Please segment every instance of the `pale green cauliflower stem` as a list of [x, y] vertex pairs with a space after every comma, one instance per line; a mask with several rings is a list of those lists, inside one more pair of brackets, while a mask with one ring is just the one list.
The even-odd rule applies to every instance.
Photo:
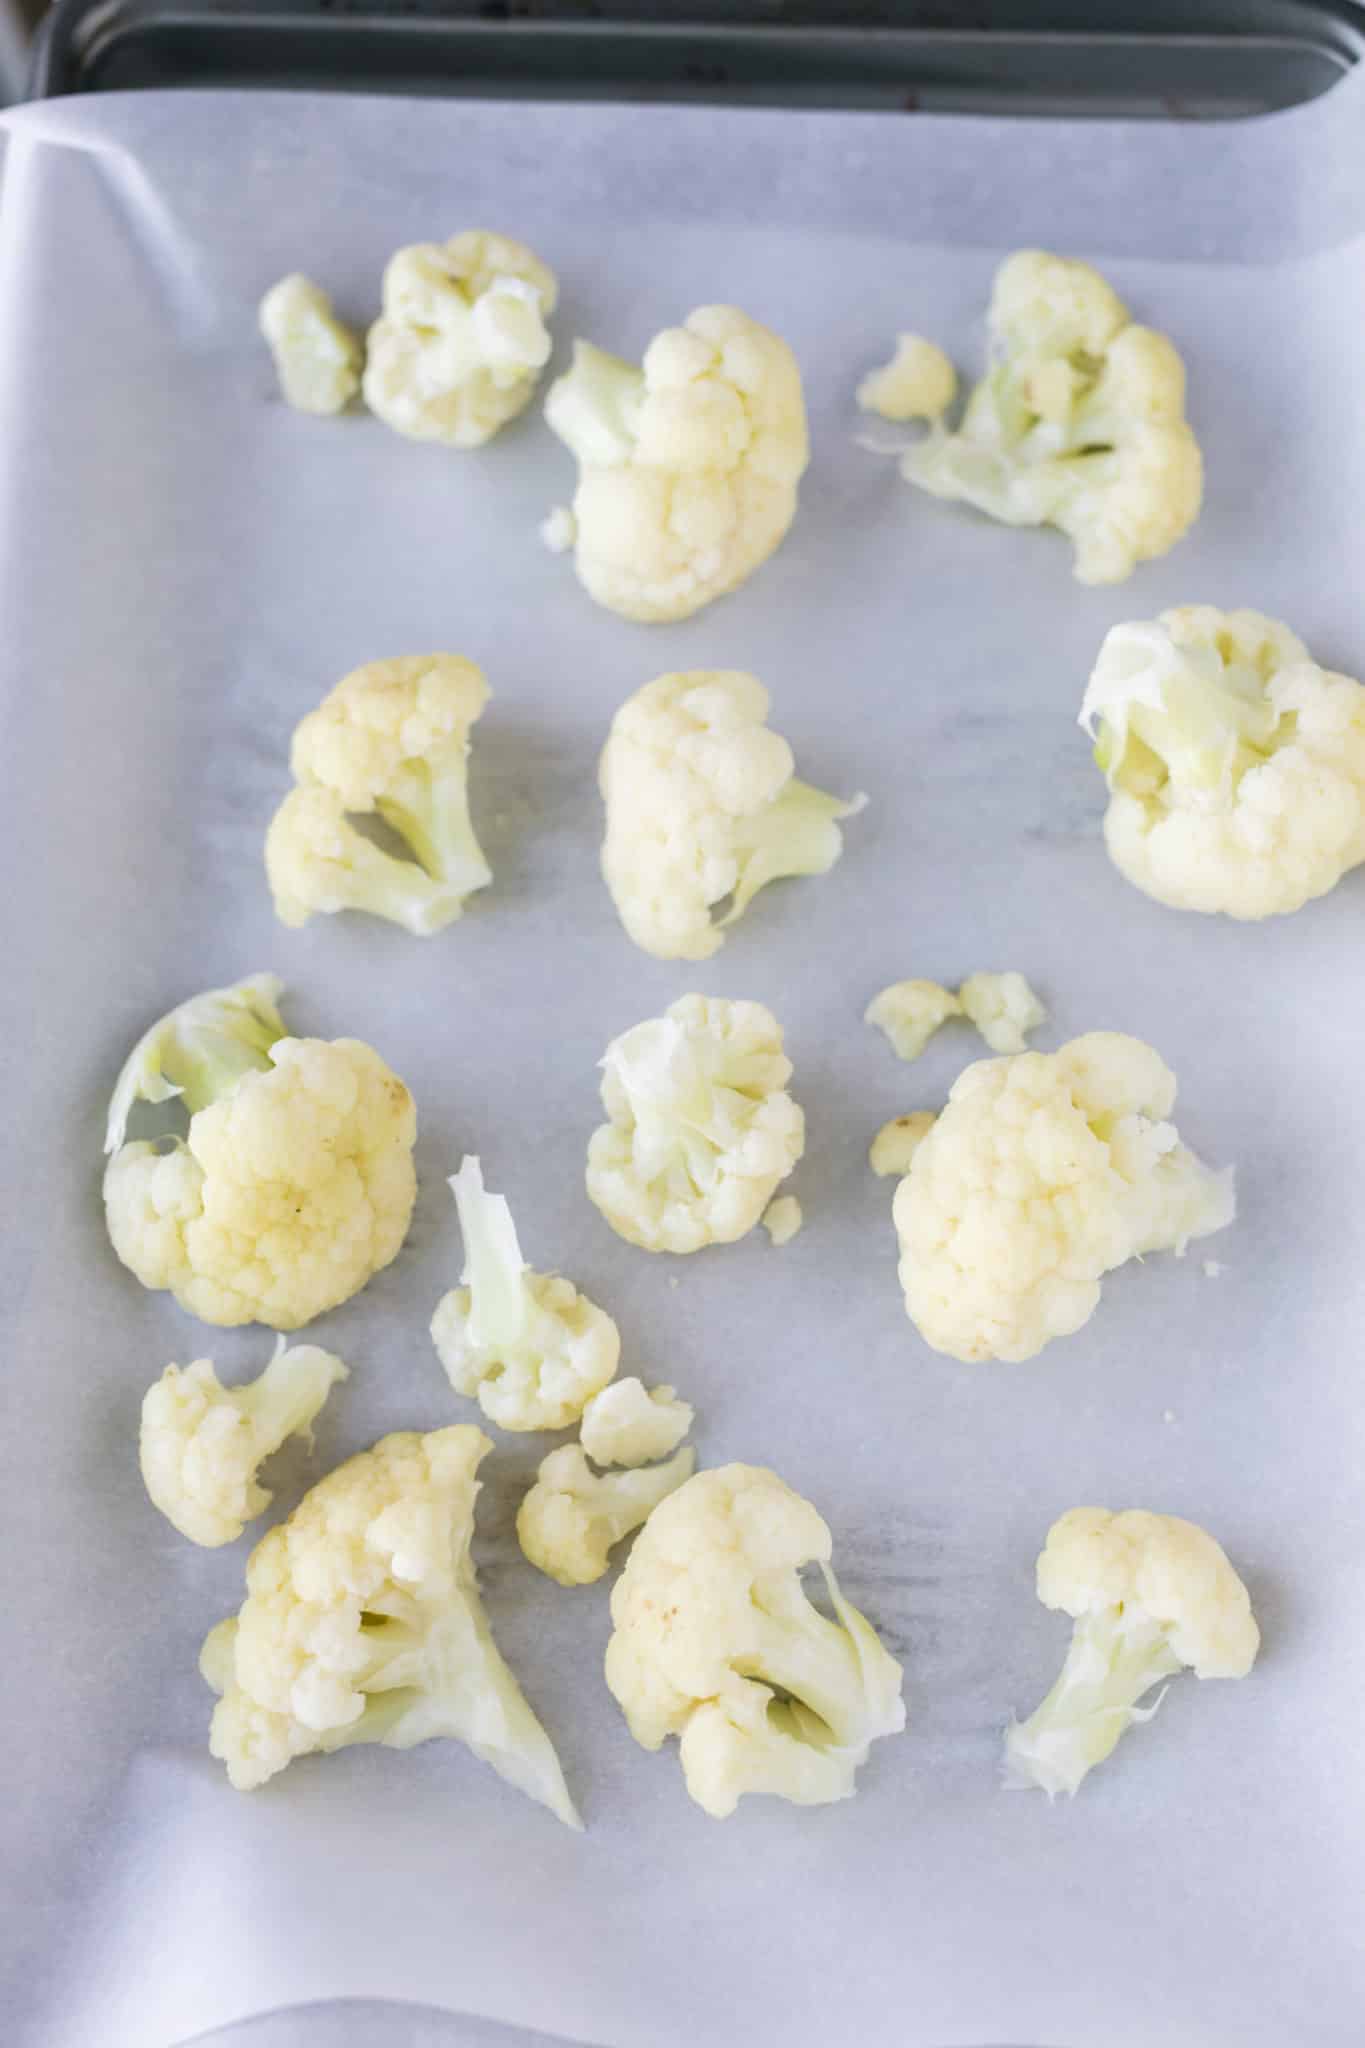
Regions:
[[[851, 1796], [873, 1740], [904, 1728], [900, 1665], [884, 1650], [868, 1621], [842, 1597], [830, 1567], [831, 1533], [818, 1512], [769, 1470], [736, 1464], [697, 1474], [652, 1512], [610, 1600], [614, 1630], [606, 1653], [606, 1679], [637, 1742], [652, 1751], [677, 1734], [688, 1794], [712, 1816], [726, 1818], [746, 1793], [769, 1793], [799, 1804], [819, 1804]], [[799, 1574], [809, 1562], [818, 1565], [837, 1618], [831, 1621], [810, 1604]]]
[[549, 1454], [540, 1465], [536, 1481], [524, 1498], [517, 1517], [518, 1541], [529, 1562], [564, 1587], [593, 1583], [606, 1573], [610, 1551], [645, 1522], [660, 1502], [692, 1476], [697, 1458], [689, 1446], [666, 1462], [641, 1469], [602, 1474], [593, 1472], [580, 1445], [568, 1444]]
[[937, 346], [915, 333], [901, 333], [891, 361], [866, 375], [856, 389], [859, 408], [892, 422], [939, 419], [953, 403], [957, 393], [957, 375], [950, 360]]
[[149, 1390], [142, 1404], [139, 1450], [141, 1473], [151, 1501], [184, 1536], [205, 1547], [217, 1547], [239, 1538], [246, 1524], [265, 1511], [273, 1495], [256, 1481], [257, 1467], [291, 1436], [307, 1434], [335, 1384], [349, 1376], [341, 1359], [312, 1345], [286, 1349], [282, 1337], [274, 1355], [257, 1379], [232, 1389], [221, 1386], [211, 1360], [203, 1357], [184, 1368], [171, 1364]]
[[757, 1224], [780, 1182], [794, 1168], [804, 1149], [804, 1115], [784, 1088], [793, 1070], [783, 1051], [781, 1028], [762, 1004], [689, 995], [674, 1003], [662, 1018], [646, 1020], [611, 1043], [604, 1057], [601, 1095], [610, 1122], [596, 1129], [589, 1143], [586, 1178], [587, 1194], [619, 1235], [648, 1250], [690, 1254], [708, 1244], [734, 1242]]
[[614, 1378], [621, 1344], [615, 1321], [561, 1277], [530, 1272], [523, 1258], [506, 1198], [485, 1191], [478, 1157], [467, 1156], [450, 1183], [456, 1201], [466, 1254], [464, 1285], [442, 1297], [431, 1324], [433, 1343], [455, 1391], [476, 1398], [488, 1418], [511, 1431], [559, 1429], [577, 1422], [587, 1402]]
[[740, 585], [773, 554], [791, 526], [809, 450], [801, 379], [794, 357], [780, 338], [735, 308], [713, 306], [695, 310], [684, 324], [656, 335], [639, 369], [584, 342], [576, 342], [572, 369], [550, 388], [545, 419], [580, 463], [574, 507], [576, 573], [594, 600], [625, 617], [644, 622], [680, 620]]
[[1290, 629], [1256, 612], [1189, 605], [1111, 630], [1104, 642], [1079, 715], [1112, 792], [1105, 820], [1106, 845], [1117, 868], [1144, 893], [1172, 907], [1248, 920], [1286, 913], [1331, 890], [1347, 871], [1365, 862], [1365, 685], [1322, 669]]
[[263, 297], [259, 311], [260, 330], [270, 347], [283, 394], [291, 407], [310, 414], [329, 415], [342, 411], [360, 388], [364, 351], [359, 336], [337, 318], [327, 293], [300, 273], [279, 280]]
[[[766, 726], [770, 695], [756, 677], [739, 671], [696, 671], [660, 676], [630, 697], [617, 713], [599, 765], [599, 783], [607, 815], [601, 870], [631, 940], [657, 958], [710, 958], [761, 887], [781, 877], [827, 873], [843, 850], [839, 821], [861, 808], [862, 799], [845, 802], [794, 779], [794, 758], [787, 742]], [[713, 908], [728, 899], [729, 908], [718, 918]]]
[[939, 497], [960, 500], [1011, 526], [1055, 525], [1075, 543], [1075, 576], [1085, 584], [1123, 581], [1140, 561], [1165, 554], [1196, 520], [1202, 499], [1202, 457], [1184, 416], [1186, 372], [1169, 338], [1131, 322], [1127, 309], [1103, 278], [1086, 264], [1027, 249], [1010, 256], [997, 272], [990, 309], [992, 367], [970, 395], [956, 432], [936, 428], [901, 455], [906, 479]]
[[210, 1747], [239, 1791], [259, 1787], [298, 1757], [370, 1741], [401, 1749], [441, 1736], [463, 1742], [512, 1784], [574, 1827], [580, 1826], [552, 1745], [498, 1650], [480, 1599], [471, 1555], [478, 1464], [492, 1446], [481, 1430], [463, 1424], [429, 1433], [394, 1433], [330, 1473], [254, 1550], [247, 1566], [247, 1596], [239, 1614], [212, 1630], [201, 1653], [201, 1672], [220, 1697], [212, 1717]]
[[1161, 1700], [1144, 1709], [1139, 1703], [1154, 1686], [1188, 1667], [1200, 1678], [1242, 1678], [1252, 1669], [1261, 1641], [1246, 1589], [1217, 1542], [1198, 1526], [1178, 1518], [1135, 1510], [1114, 1514], [1099, 1508], [1076, 1508], [1061, 1517], [1051, 1529], [1037, 1568], [1037, 1596], [1046, 1606], [1066, 1612], [1076, 1621], [1072, 1642], [1058, 1682], [1026, 1722], [1012, 1724], [1006, 1737], [1005, 1772], [1010, 1785], [1073, 1795], [1091, 1768], [1105, 1760], [1131, 1724], [1151, 1718]]
[[687, 1434], [694, 1420], [693, 1406], [676, 1396], [675, 1389], [667, 1384], [648, 1390], [637, 1376], [618, 1379], [591, 1397], [584, 1408], [579, 1436], [584, 1450], [599, 1466], [638, 1467], [669, 1456]]
[[1031, 1053], [973, 1064], [960, 1075], [932, 1128], [917, 1145], [893, 1203], [907, 1313], [932, 1348], [964, 1360], [1030, 1359], [1052, 1339], [1078, 1330], [1094, 1313], [1104, 1272], [1151, 1251], [1173, 1249], [1226, 1226], [1236, 1214], [1231, 1175], [1212, 1172], [1183, 1144], [1169, 1119], [1176, 1097], [1176, 1080], [1152, 1048], [1131, 1037], [1100, 1031], [1075, 1040], [1053, 1055]]

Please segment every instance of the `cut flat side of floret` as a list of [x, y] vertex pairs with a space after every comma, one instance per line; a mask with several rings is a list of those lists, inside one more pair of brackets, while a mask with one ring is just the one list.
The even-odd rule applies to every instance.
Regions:
[[364, 351], [360, 337], [337, 317], [328, 294], [304, 275], [296, 273], [279, 280], [264, 296], [258, 309], [261, 332], [270, 347], [284, 397], [291, 407], [309, 414], [332, 415], [343, 410], [360, 388]]
[[154, 1023], [136, 1044], [120, 1072], [110, 1103], [105, 1138], [105, 1154], [115, 1154], [124, 1143], [129, 1115], [138, 1102], [156, 1104], [179, 1097], [192, 1115], [232, 1090], [245, 1073], [269, 1068], [271, 1047], [287, 1033], [277, 1004], [284, 985], [272, 974], [258, 974], [226, 988], [210, 990], [188, 999]]
[[935, 1113], [927, 1111], [908, 1112], [890, 1120], [877, 1132], [869, 1151], [869, 1163], [874, 1173], [881, 1177], [907, 1174], [916, 1150], [935, 1122]]
[[586, 1453], [599, 1466], [638, 1467], [669, 1456], [691, 1429], [695, 1411], [668, 1383], [648, 1390], [637, 1376], [616, 1380], [593, 1396], [584, 1407], [579, 1438]]

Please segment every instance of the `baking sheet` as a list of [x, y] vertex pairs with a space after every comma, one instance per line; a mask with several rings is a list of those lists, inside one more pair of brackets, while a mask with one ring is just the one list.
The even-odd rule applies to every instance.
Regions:
[[[1105, 628], [1192, 599], [1283, 614], [1333, 666], [1365, 668], [1359, 553], [1365, 77], [1300, 113], [1217, 130], [177, 94], [38, 107], [7, 118], [0, 239], [0, 585], [5, 619], [0, 771], [8, 849], [0, 1051], [9, 1117], [0, 1271], [7, 1343], [0, 1476], [8, 1543], [3, 1757], [5, 2038], [56, 2048], [157, 2048], [254, 2012], [328, 1997], [400, 1998], [621, 2048], [755, 2040], [907, 2047], [1210, 2048], [1358, 2043], [1365, 2008], [1360, 1334], [1365, 870], [1297, 916], [1251, 931], [1148, 904], [1109, 868], [1097, 832], [1104, 794], [1073, 718]], [[753, 1800], [722, 1828], [687, 1803], [675, 1755], [636, 1750], [600, 1681], [608, 1587], [561, 1592], [519, 1560], [511, 1519], [542, 1442], [504, 1439], [487, 1465], [477, 1551], [493, 1626], [558, 1745], [589, 1830], [573, 1837], [454, 1745], [302, 1764], [252, 1798], [234, 1795], [207, 1756], [198, 1641], [239, 1598], [246, 1549], [194, 1551], [145, 1502], [133, 1456], [140, 1394], [169, 1357], [253, 1371], [269, 1349], [262, 1332], [207, 1332], [117, 1267], [97, 1203], [103, 1109], [117, 1065], [145, 1022], [189, 991], [268, 966], [285, 976], [293, 1028], [371, 1040], [415, 1090], [422, 1196], [400, 1261], [312, 1332], [354, 1365], [306, 1453], [283, 1458], [275, 1505], [386, 1429], [475, 1418], [445, 1387], [425, 1323], [460, 1262], [446, 1175], [469, 1148], [513, 1203], [532, 1262], [560, 1266], [619, 1318], [628, 1369], [675, 1381], [698, 1404], [701, 1457], [769, 1461], [826, 1512], [844, 1585], [906, 1662], [907, 1733], [876, 1748], [855, 1802], [814, 1814]], [[535, 529], [572, 487], [569, 459], [533, 416], [477, 456], [408, 445], [365, 416], [320, 424], [281, 405], [253, 327], [261, 289], [303, 266], [363, 319], [393, 246], [484, 220], [527, 236], [562, 276], [556, 368], [576, 332], [629, 352], [699, 301], [735, 298], [790, 337], [805, 369], [816, 451], [792, 538], [749, 588], [679, 628], [634, 628], [592, 607]], [[1150, 1037], [1181, 1075], [1184, 1135], [1240, 1172], [1242, 1216], [1210, 1253], [1123, 1270], [1088, 1328], [1025, 1367], [965, 1367], [928, 1352], [901, 1312], [889, 1202], [864, 1153], [884, 1117], [939, 1100], [976, 1041], [949, 1032], [910, 1070], [859, 1019], [886, 980], [1021, 966], [1053, 1009], [1042, 1045], [1103, 1025]], [[1032, 240], [1087, 254], [1185, 350], [1211, 488], [1197, 534], [1118, 592], [1076, 587], [1061, 540], [1000, 530], [917, 495], [854, 445], [853, 381], [910, 324], [969, 354], [998, 256]], [[595, 756], [615, 705], [653, 674], [703, 664], [753, 667], [811, 779], [871, 797], [832, 876], [767, 892], [713, 963], [657, 964], [627, 945], [596, 875]], [[476, 737], [473, 809], [497, 877], [460, 926], [428, 943], [344, 917], [289, 935], [272, 922], [259, 856], [296, 718], [358, 660], [435, 646], [477, 657], [496, 694]], [[605, 1041], [690, 987], [771, 1002], [784, 1024], [809, 1125], [804, 1234], [669, 1262], [620, 1244], [580, 1193]], [[1072, 1805], [1001, 1794], [995, 1777], [1002, 1724], [1046, 1688], [1066, 1633], [1032, 1598], [1032, 1559], [1055, 1513], [1089, 1499], [1193, 1514], [1218, 1533], [1252, 1588], [1266, 1651], [1245, 1685], [1183, 1684]]]

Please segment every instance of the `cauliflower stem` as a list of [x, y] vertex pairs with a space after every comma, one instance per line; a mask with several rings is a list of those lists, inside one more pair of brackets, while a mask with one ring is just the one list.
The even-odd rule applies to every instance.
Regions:
[[1152, 1717], [1161, 1699], [1145, 1710], [1139, 1704], [1145, 1694], [1183, 1668], [1162, 1630], [1142, 1613], [1132, 1615], [1120, 1604], [1078, 1620], [1061, 1674], [1041, 1704], [1025, 1722], [1012, 1725], [1007, 1738], [1006, 1777], [1012, 1790], [1038, 1786], [1051, 1798], [1062, 1792], [1073, 1796], [1090, 1769], [1107, 1759], [1131, 1724]]
[[209, 990], [187, 1000], [154, 1023], [137, 1043], [120, 1072], [112, 1095], [107, 1122], [105, 1152], [112, 1155], [123, 1145], [129, 1116], [136, 1102], [159, 1104], [178, 1097], [191, 1115], [229, 1094], [245, 1074], [270, 1068], [270, 1048], [288, 1032], [277, 1005], [283, 984], [272, 974], [260, 974], [228, 988]]

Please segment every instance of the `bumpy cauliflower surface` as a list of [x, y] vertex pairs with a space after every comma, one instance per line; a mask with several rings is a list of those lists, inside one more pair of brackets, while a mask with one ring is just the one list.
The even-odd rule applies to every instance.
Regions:
[[[883, 1648], [869, 1622], [843, 1598], [830, 1566], [831, 1533], [816, 1509], [766, 1469], [733, 1464], [695, 1476], [652, 1512], [611, 1598], [613, 1633], [606, 1652], [606, 1678], [637, 1742], [652, 1751], [677, 1734], [688, 1792], [710, 1815], [726, 1818], [746, 1793], [768, 1792], [799, 1804], [820, 1804], [850, 1796], [872, 1740], [904, 1728], [900, 1665]], [[836, 1618], [831, 1620], [814, 1608], [800, 1583], [802, 1566], [818, 1563]]]
[[578, 577], [598, 604], [643, 623], [683, 619], [741, 584], [773, 554], [791, 526], [809, 451], [801, 378], [792, 352], [776, 335], [735, 308], [702, 307], [651, 341], [641, 370], [580, 340], [570, 372], [552, 385], [545, 408], [547, 422], [580, 463], [574, 507]]
[[962, 1004], [953, 992], [934, 982], [922, 979], [908, 979], [888, 986], [875, 997], [864, 1012], [864, 1021], [881, 1030], [900, 1059], [908, 1062], [920, 1057], [939, 1028], [951, 1018], [962, 1014]]
[[246, 1568], [247, 1597], [238, 1615], [218, 1624], [203, 1644], [201, 1672], [220, 1697], [211, 1722], [210, 1747], [239, 1791], [257, 1788], [300, 1756], [369, 1741], [403, 1749], [439, 1736], [462, 1741], [509, 1782], [575, 1828], [579, 1825], [553, 1746], [497, 1648], [482, 1605], [471, 1555], [478, 1464], [492, 1444], [473, 1426], [454, 1426], [426, 1434], [394, 1433], [331, 1472], [254, 1550]]
[[1054, 525], [1074, 541], [1076, 578], [1092, 585], [1122, 581], [1140, 561], [1165, 554], [1196, 520], [1203, 495], [1200, 447], [1185, 419], [1185, 374], [1182, 359], [1168, 337], [1132, 323], [1127, 308], [1103, 278], [1086, 264], [1027, 249], [1010, 256], [997, 272], [989, 315], [992, 367], [970, 395], [957, 432], [932, 431], [901, 456], [906, 479], [940, 497], [962, 500], [1010, 526]]
[[[134, 1048], [114, 1090], [106, 1140], [105, 1211], [114, 1250], [145, 1287], [170, 1290], [182, 1307], [211, 1324], [232, 1325], [257, 1320], [288, 1331], [348, 1299], [396, 1256], [406, 1236], [417, 1189], [412, 1157], [416, 1126], [411, 1094], [375, 1051], [357, 1040], [290, 1039], [275, 1004], [280, 984], [270, 975], [190, 1000], [158, 1022]], [[161, 1102], [177, 1094], [191, 1113], [187, 1134], [173, 1140], [124, 1142], [127, 1118], [136, 1101]]]
[[1292, 911], [1332, 889], [1347, 871], [1365, 862], [1365, 685], [1322, 669], [1288, 627], [1253, 611], [1187, 605], [1154, 620], [1117, 626], [1107, 635], [1086, 692], [1079, 721], [1097, 739], [1096, 758], [1112, 791], [1104, 828], [1109, 854], [1123, 874], [1147, 895], [1174, 907], [1250, 920]]
[[999, 972], [979, 971], [967, 977], [957, 991], [961, 1009], [992, 1051], [998, 1054], [1013, 1054], [1025, 1051], [1027, 1035], [1046, 1021], [1048, 1012], [1020, 972], [1012, 971]]
[[1071, 1509], [1052, 1526], [1037, 1567], [1037, 1596], [1048, 1607], [1073, 1616], [1075, 1629], [1061, 1675], [1029, 1720], [1009, 1727], [1005, 1755], [1007, 1783], [1073, 1795], [1091, 1768], [1107, 1758], [1130, 1725], [1151, 1718], [1161, 1700], [1146, 1709], [1138, 1704], [1152, 1687], [1188, 1667], [1200, 1678], [1245, 1678], [1255, 1662], [1261, 1638], [1246, 1589], [1218, 1543], [1199, 1526], [1176, 1517], [1137, 1510], [1116, 1513], [1093, 1507]]
[[958, 1077], [946, 1106], [916, 1149], [893, 1204], [907, 1312], [930, 1346], [962, 1360], [1031, 1359], [1050, 1339], [1079, 1330], [1098, 1304], [1102, 1274], [1138, 1255], [1174, 1248], [1224, 1227], [1236, 1212], [1230, 1175], [1211, 1172], [1182, 1142], [1168, 1119], [1176, 1098], [1176, 1080], [1152, 1048], [1121, 1033], [1096, 1032], [1072, 1041], [1054, 1055], [1031, 1053], [973, 1064]]
[[587, 1194], [620, 1236], [651, 1251], [693, 1252], [708, 1244], [734, 1242], [757, 1224], [781, 1180], [794, 1168], [804, 1149], [804, 1114], [784, 1089], [792, 1071], [776, 1018], [762, 1004], [693, 995], [678, 999], [661, 1018], [646, 1020], [611, 1043], [604, 1057], [601, 1096], [610, 1122], [596, 1129], [589, 1143], [586, 1178]]
[[181, 1533], [197, 1544], [215, 1548], [239, 1538], [247, 1522], [264, 1513], [273, 1495], [256, 1481], [257, 1467], [291, 1436], [308, 1433], [334, 1385], [349, 1376], [345, 1364], [332, 1354], [310, 1344], [286, 1349], [282, 1338], [273, 1357], [257, 1379], [232, 1389], [220, 1385], [212, 1361], [204, 1357], [183, 1368], [171, 1363], [149, 1390], [142, 1404], [139, 1449], [141, 1473], [151, 1501]]
[[[757, 677], [738, 671], [692, 671], [661, 676], [638, 691], [617, 712], [600, 762], [599, 782], [607, 814], [601, 869], [623, 923], [633, 942], [658, 958], [710, 958], [760, 889], [777, 878], [827, 873], [843, 850], [839, 821], [860, 808], [860, 800], [844, 802], [795, 779], [791, 747], [765, 724], [770, 699]], [[713, 917], [713, 906], [730, 899], [723, 918]]]
[[869, 1151], [869, 1162], [874, 1173], [881, 1177], [907, 1174], [916, 1150], [935, 1122], [935, 1113], [927, 1111], [908, 1112], [890, 1120], [877, 1132]]
[[550, 1453], [540, 1464], [536, 1481], [525, 1496], [517, 1516], [518, 1541], [528, 1561], [564, 1587], [593, 1583], [606, 1573], [610, 1551], [644, 1523], [659, 1503], [693, 1475], [696, 1453], [688, 1446], [660, 1465], [602, 1474], [593, 1471], [580, 1444], [568, 1444]]
[[957, 377], [952, 363], [939, 347], [915, 333], [900, 333], [892, 360], [865, 376], [856, 389], [859, 408], [893, 422], [939, 419], [951, 406], [957, 394]]
[[370, 329], [363, 387], [366, 403], [391, 428], [408, 437], [465, 449], [481, 446], [527, 406], [552, 348], [546, 323], [557, 302], [554, 274], [527, 246], [499, 234], [470, 229], [442, 244], [417, 244], [399, 250], [389, 262], [384, 275], [382, 316]]
[[270, 347], [284, 397], [291, 407], [311, 414], [328, 415], [342, 411], [360, 388], [363, 350], [359, 336], [337, 318], [328, 294], [304, 275], [293, 274], [280, 280], [263, 296], [258, 313], [261, 332]]
[[668, 1383], [647, 1391], [639, 1377], [631, 1376], [614, 1381], [592, 1397], [584, 1407], [580, 1432], [583, 1449], [599, 1466], [637, 1467], [668, 1456], [688, 1433], [694, 1419], [693, 1406], [676, 1396], [675, 1389]]

